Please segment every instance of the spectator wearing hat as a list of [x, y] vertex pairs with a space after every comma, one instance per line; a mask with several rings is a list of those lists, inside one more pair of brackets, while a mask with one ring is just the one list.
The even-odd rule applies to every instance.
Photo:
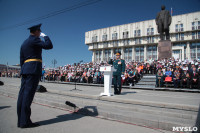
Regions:
[[180, 73], [178, 69], [177, 67], [173, 73], [173, 79], [174, 87], [177, 88], [179, 87], [180, 83]]
[[172, 72], [169, 67], [168, 69], [167, 67], [167, 71], [165, 73], [165, 77], [172, 77]]
[[101, 79], [101, 74], [99, 70], [100, 69], [97, 69], [94, 75], [94, 77], [98, 80], [96, 81], [98, 85], [99, 84]]
[[150, 66], [149, 62], [147, 62], [146, 67], [146, 74], [150, 74], [151, 72], [151, 64]]
[[133, 67], [130, 72], [129, 70], [128, 77], [128, 82], [130, 86], [134, 86], [134, 80], [136, 80], [136, 71], [133, 70]]
[[156, 76], [156, 87], [163, 87], [164, 74], [163, 73], [161, 68], [159, 68], [157, 73]]
[[196, 67], [194, 67], [192, 68], [191, 77], [190, 81], [191, 80], [190, 82], [191, 84], [190, 88], [199, 88], [199, 75], [196, 70]]
[[184, 86], [182, 85], [186, 85], [187, 88], [191, 87], [190, 86], [190, 75], [189, 71], [185, 68], [183, 68], [183, 73], [181, 74], [181, 78], [180, 87], [183, 88]]

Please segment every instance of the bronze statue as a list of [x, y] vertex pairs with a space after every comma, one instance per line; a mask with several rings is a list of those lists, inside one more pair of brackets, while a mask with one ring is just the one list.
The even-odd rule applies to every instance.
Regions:
[[156, 21], [158, 33], [160, 33], [160, 39], [163, 40], [164, 40], [164, 33], [165, 31], [166, 39], [166, 40], [170, 40], [169, 27], [171, 23], [171, 21], [172, 19], [169, 11], [165, 10], [165, 6], [163, 6], [165, 5], [161, 6], [161, 11], [157, 14]]

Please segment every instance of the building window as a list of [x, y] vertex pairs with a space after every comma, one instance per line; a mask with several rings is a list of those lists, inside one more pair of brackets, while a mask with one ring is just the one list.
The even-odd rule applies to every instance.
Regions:
[[117, 40], [118, 37], [118, 33], [113, 33], [112, 36], [112, 40]]
[[140, 46], [142, 47], [136, 47], [135, 50], [135, 60], [138, 61], [144, 61], [144, 46]]
[[121, 52], [121, 48], [117, 48], [115, 49], [114, 50], [114, 55], [118, 52], [122, 53]]
[[192, 22], [192, 30], [196, 30], [200, 29], [200, 21], [195, 21], [197, 22]]
[[97, 42], [97, 40], [98, 36], [94, 36], [93, 38], [92, 36], [92, 42]]
[[196, 59], [200, 59], [200, 42], [196, 43], [191, 43], [190, 46], [190, 55], [192, 60]]
[[108, 48], [108, 42], [103, 42], [103, 48]]
[[[184, 46], [184, 59], [186, 59], [186, 49], [187, 45], [184, 43], [175, 43], [174, 42], [173, 47], [180, 46]], [[182, 60], [183, 60], [183, 59], [182, 58]]]
[[107, 41], [107, 35], [102, 35], [102, 41]]
[[134, 36], [137, 37], [141, 36], [141, 31], [139, 30], [134, 30]]
[[120, 41], [113, 41], [110, 43], [114, 46], [112, 47], [118, 47], [118, 42]]
[[192, 33], [192, 39], [200, 39], [200, 31], [195, 31], [193, 32]]
[[154, 37], [147, 37], [147, 43], [154, 43]]
[[124, 51], [124, 57], [125, 61], [129, 61], [127, 62], [132, 61], [132, 48], [125, 48]]
[[176, 41], [184, 40], [184, 33], [176, 33]]
[[105, 52], [104, 61], [109, 61], [111, 58], [111, 49], [106, 49]]
[[102, 50], [97, 50], [96, 53], [96, 60], [95, 58], [96, 63], [100, 63], [101, 62]]
[[154, 35], [154, 28], [147, 28], [147, 35]]
[[135, 38], [135, 44], [141, 44], [141, 38]]
[[93, 49], [97, 49], [98, 47], [98, 43], [94, 43], [96, 44], [93, 44]]
[[183, 24], [176, 24], [175, 27], [175, 31], [178, 32], [184, 31]]
[[147, 49], [147, 60], [157, 60], [157, 46], [148, 46]]
[[129, 32], [127, 31], [128, 32], [123, 32], [123, 39], [129, 38], [128, 37]]
[[127, 40], [123, 40], [123, 42], [124, 46], [125, 46], [129, 45], [130, 41], [129, 39]]

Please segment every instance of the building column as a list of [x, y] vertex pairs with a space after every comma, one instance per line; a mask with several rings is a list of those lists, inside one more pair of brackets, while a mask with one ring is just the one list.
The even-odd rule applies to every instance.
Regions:
[[147, 58], [147, 54], [146, 56], [147, 52], [147, 47], [148, 46], [144, 45], [144, 62]]
[[190, 52], [190, 44], [191, 43], [187, 42], [186, 53], [186, 57], [190, 60], [191, 59]]
[[132, 50], [132, 60], [136, 61], [135, 60], [135, 47], [133, 45]]
[[121, 51], [121, 59], [124, 59], [124, 48], [122, 46]]
[[96, 62], [96, 51], [94, 50], [95, 51], [91, 51], [93, 52], [92, 55], [92, 62]]
[[104, 61], [105, 53], [105, 49], [102, 49], [101, 57], [101, 61], [103, 61], [104, 63], [105, 59]]
[[158, 59], [158, 45], [156, 46], [157, 48], [157, 61]]
[[111, 52], [111, 58], [115, 57], [114, 56], [114, 49], [112, 47]]

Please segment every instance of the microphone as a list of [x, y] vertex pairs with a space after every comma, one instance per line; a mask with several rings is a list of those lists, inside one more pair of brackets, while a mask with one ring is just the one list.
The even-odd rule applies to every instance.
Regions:
[[78, 107], [75, 105], [75, 104], [68, 101], [66, 101], [65, 104], [69, 106], [74, 108], [74, 109]]

